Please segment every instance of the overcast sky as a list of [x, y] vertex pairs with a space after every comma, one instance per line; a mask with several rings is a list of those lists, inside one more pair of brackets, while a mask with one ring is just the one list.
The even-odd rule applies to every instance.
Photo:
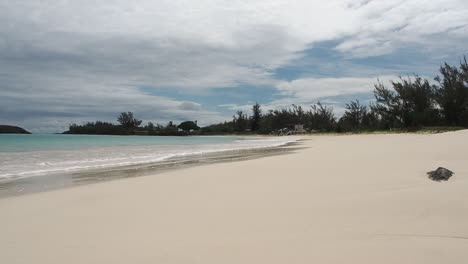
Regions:
[[289, 0], [285, 1], [271, 0], [184, 0], [99, 0], [0, 0], [0, 123], [20, 125], [34, 132], [62, 132], [70, 123], [100, 120], [113, 122], [120, 111], [132, 111], [143, 120], [164, 123], [168, 121], [195, 120], [204, 125], [229, 119], [236, 109], [247, 110], [257, 101], [267, 109], [295, 104], [308, 105], [319, 100], [335, 107], [338, 113], [349, 100], [357, 98], [364, 102], [371, 100], [373, 85], [378, 78], [386, 82], [393, 79], [415, 73], [431, 78], [436, 77], [438, 67], [445, 61], [455, 64], [468, 52], [468, 0]]

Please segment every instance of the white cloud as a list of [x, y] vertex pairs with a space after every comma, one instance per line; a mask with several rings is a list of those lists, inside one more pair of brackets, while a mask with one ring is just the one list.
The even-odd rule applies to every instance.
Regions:
[[[348, 54], [353, 57], [366, 57], [387, 54], [405, 45], [412, 44], [418, 44], [427, 49], [434, 49], [439, 48], [439, 52], [447, 52], [448, 48], [454, 49], [455, 48], [461, 52], [467, 52], [466, 47], [454, 47], [453, 44], [466, 42], [468, 39], [466, 35], [458, 34], [450, 34], [468, 25], [468, 2], [461, 0], [433, 1], [416, 0], [408, 1], [367, 1], [367, 4], [361, 6], [357, 9], [355, 14], [358, 18], [358, 24], [350, 33], [349, 38], [337, 46], [337, 50]], [[441, 36], [436, 36], [439, 34], [445, 34], [441, 41]]]
[[387, 83], [392, 80], [398, 80], [399, 77], [395, 76], [380, 76], [378, 77], [355, 77], [333, 78], [310, 78], [298, 79], [288, 82], [282, 82], [277, 85], [278, 89], [285, 95], [288, 100], [294, 99], [292, 100], [299, 102], [311, 102], [319, 100], [321, 98], [343, 95], [350, 95], [360, 93], [370, 93], [373, 91], [374, 87], [378, 80]]

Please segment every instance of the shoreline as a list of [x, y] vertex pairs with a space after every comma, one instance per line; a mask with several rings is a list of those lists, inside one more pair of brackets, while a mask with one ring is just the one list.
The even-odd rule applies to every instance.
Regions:
[[[466, 155], [468, 147], [468, 130], [438, 134], [385, 134], [341, 136], [312, 136], [303, 141], [300, 148], [287, 155], [274, 155], [259, 159], [216, 163], [168, 171], [153, 177], [137, 177], [46, 192], [0, 199], [1, 225], [0, 247], [2, 251], [0, 262], [17, 264], [30, 263], [46, 264], [55, 263], [201, 263], [205, 264], [230, 263], [267, 263], [271, 264], [294, 263], [460, 263], [468, 261], [468, 209], [468, 166]], [[425, 173], [442, 165], [456, 173], [448, 182], [433, 182]]]
[[74, 172], [65, 172], [51, 173], [47, 175], [30, 176], [22, 178], [18, 178], [4, 179], [0, 181], [0, 199], [4, 199], [9, 197], [25, 195], [87, 185], [128, 178], [153, 176], [173, 170], [184, 169], [191, 167], [226, 162], [234, 162], [243, 160], [254, 159], [277, 155], [282, 155], [295, 151], [294, 146], [304, 139], [299, 138], [295, 141], [284, 144], [279, 146], [244, 149], [226, 150], [215, 152], [174, 157], [158, 162], [154, 162], [148, 163], [83, 170]]

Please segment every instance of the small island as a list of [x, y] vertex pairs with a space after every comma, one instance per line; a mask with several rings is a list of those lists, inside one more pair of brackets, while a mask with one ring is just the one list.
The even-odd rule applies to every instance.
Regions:
[[8, 133], [9, 134], [30, 134], [32, 133], [28, 131], [23, 128], [17, 126], [5, 125], [0, 125], [0, 133], [4, 134]]

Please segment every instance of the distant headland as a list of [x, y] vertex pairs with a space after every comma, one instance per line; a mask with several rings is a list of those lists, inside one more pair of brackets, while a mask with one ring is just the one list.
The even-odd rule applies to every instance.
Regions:
[[19, 134], [31, 134], [30, 132], [20, 127], [16, 126], [4, 125], [0, 125], [0, 133], [4, 133]]

